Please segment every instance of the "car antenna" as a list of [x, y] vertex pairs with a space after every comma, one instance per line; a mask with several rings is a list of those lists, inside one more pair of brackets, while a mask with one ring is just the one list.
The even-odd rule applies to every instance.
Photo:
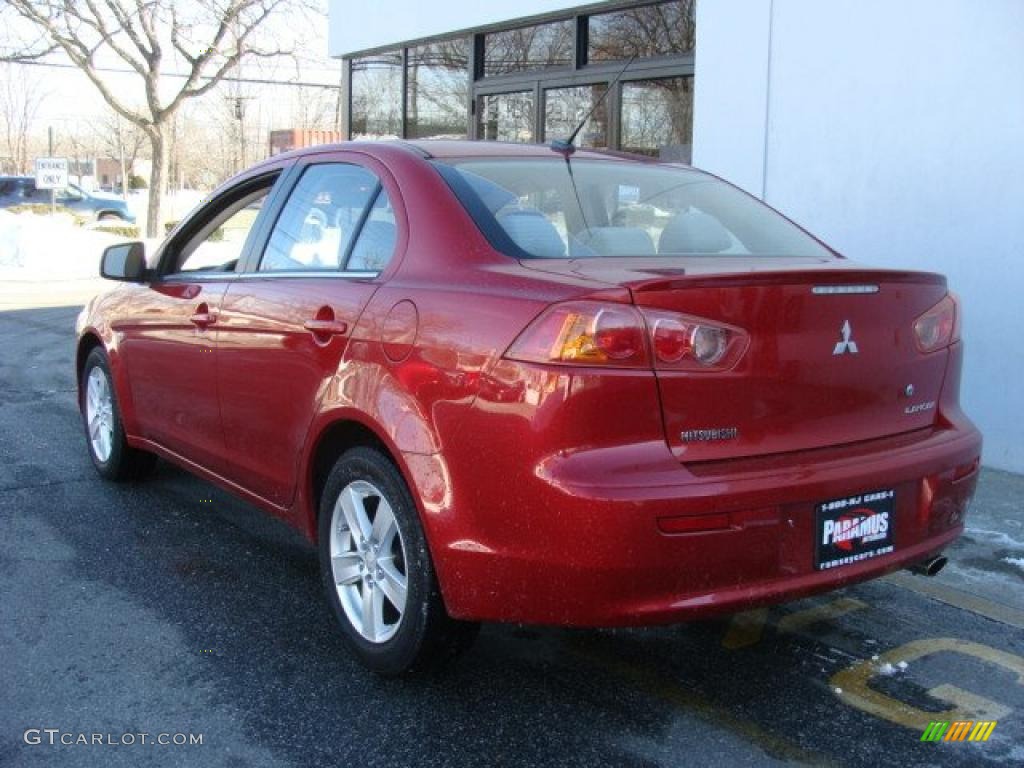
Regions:
[[555, 139], [551, 141], [550, 148], [567, 156], [573, 153], [576, 149], [574, 142], [579, 133], [596, 110], [603, 102], [613, 88], [623, 76], [636, 57], [635, 52], [615, 77], [572, 132], [567, 139]]

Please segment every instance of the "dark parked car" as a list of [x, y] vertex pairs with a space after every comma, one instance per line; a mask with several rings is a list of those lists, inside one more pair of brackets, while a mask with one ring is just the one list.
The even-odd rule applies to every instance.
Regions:
[[[88, 192], [72, 184], [66, 189], [57, 191], [56, 196], [57, 205], [99, 220], [118, 220], [128, 223], [134, 223], [136, 218], [123, 199], [103, 192]], [[50, 190], [37, 190], [34, 178], [29, 176], [0, 176], [0, 209], [25, 204], [48, 204], [50, 200]]]
[[753, 197], [698, 169], [587, 150], [564, 152], [541, 146], [442, 141], [344, 144], [277, 156], [227, 183], [181, 223], [147, 261], [142, 242], [111, 246], [103, 256], [103, 275], [125, 282], [87, 305], [78, 321], [77, 377], [88, 448], [98, 473], [112, 480], [139, 477], [160, 455], [298, 526], [319, 548], [325, 591], [349, 645], [369, 666], [393, 674], [466, 647], [479, 620], [597, 627], [674, 622], [803, 597], [909, 567], [933, 574], [944, 562], [940, 552], [960, 535], [977, 479], [981, 436], [960, 409], [960, 307], [941, 274], [866, 267], [850, 262]]

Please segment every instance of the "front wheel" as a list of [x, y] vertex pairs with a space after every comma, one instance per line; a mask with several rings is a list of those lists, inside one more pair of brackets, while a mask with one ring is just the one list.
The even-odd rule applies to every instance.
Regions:
[[319, 547], [322, 575], [327, 598], [339, 621], [347, 645], [366, 666], [382, 674], [395, 675], [423, 669], [456, 656], [470, 646], [478, 625], [452, 620], [445, 609], [426, 542], [410, 492], [394, 464], [378, 450], [362, 447], [345, 452], [337, 461], [328, 478], [321, 503], [319, 522]]
[[105, 479], [119, 481], [141, 478], [150, 472], [155, 464], [156, 458], [153, 454], [136, 449], [128, 445], [123, 428], [106, 353], [98, 347], [90, 352], [82, 369], [81, 392], [81, 409], [90, 456], [96, 469]]

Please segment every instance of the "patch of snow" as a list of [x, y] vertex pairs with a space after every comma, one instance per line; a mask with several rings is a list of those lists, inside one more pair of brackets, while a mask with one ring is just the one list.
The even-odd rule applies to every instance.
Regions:
[[906, 670], [909, 666], [907, 662], [900, 660], [902, 661], [898, 662], [896, 666], [902, 671], [902, 670]]
[[1023, 570], [1024, 570], [1024, 557], [1005, 557], [1001, 559], [1007, 563]]
[[834, 690], [836, 694], [841, 695], [843, 691], [842, 690], [840, 687], [836, 687]]
[[876, 661], [879, 659], [879, 655], [876, 654], [871, 656], [872, 661]]
[[967, 535], [986, 539], [1004, 546], [1019, 548], [1024, 548], [1024, 543], [1015, 539], [1004, 532], [987, 529], [968, 526], [964, 531]]
[[878, 670], [878, 673], [883, 676], [891, 676], [896, 674], [896, 668], [890, 663], [886, 662], [881, 665]]
[[66, 215], [38, 215], [30, 213], [13, 214], [0, 209], [0, 279], [26, 281], [76, 280], [99, 277], [99, 264], [102, 252], [108, 246], [125, 238], [86, 229], [78, 226]]

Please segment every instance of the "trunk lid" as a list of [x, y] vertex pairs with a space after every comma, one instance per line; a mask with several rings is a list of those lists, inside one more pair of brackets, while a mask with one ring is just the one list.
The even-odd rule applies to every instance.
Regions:
[[629, 288], [637, 306], [668, 310], [740, 327], [750, 334], [749, 348], [733, 369], [722, 373], [656, 371], [668, 444], [682, 462], [695, 462], [768, 455], [864, 441], [933, 426], [948, 357], [945, 350], [922, 355], [915, 345], [913, 322], [946, 294], [945, 278], [938, 274], [861, 268], [844, 260], [829, 261], [767, 259], [657, 259], [592, 259], [531, 264], [535, 268], [564, 271]]

